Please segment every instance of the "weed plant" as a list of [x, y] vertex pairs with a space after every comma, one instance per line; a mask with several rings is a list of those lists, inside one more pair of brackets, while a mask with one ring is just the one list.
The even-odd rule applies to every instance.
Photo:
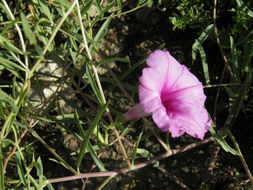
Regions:
[[[0, 189], [70, 189], [75, 187], [79, 189], [213, 189], [252, 189], [253, 178], [251, 173], [252, 167], [252, 112], [253, 104], [252, 89], [253, 71], [252, 67], [253, 45], [252, 13], [253, 4], [242, 0], [224, 1], [192, 1], [188, 0], [172, 1], [156, 1], [148, 0], [130, 1], [118, 0], [110, 1], [88, 0], [47, 0], [12, 1], [0, 0], [0, 184]], [[115, 46], [116, 42], [122, 42], [119, 36], [113, 39], [112, 24], [127, 22], [128, 16], [145, 9], [151, 12], [168, 12], [166, 19], [172, 23], [168, 26], [174, 29], [169, 32], [178, 37], [177, 32], [192, 30], [196, 33], [191, 53], [185, 52], [185, 57], [192, 57], [192, 64], [184, 63], [189, 67], [195, 68], [203, 82], [207, 96], [207, 107], [214, 124], [204, 140], [195, 140], [186, 135], [177, 139], [171, 139], [170, 134], [162, 133], [153, 122], [151, 118], [126, 122], [121, 115], [138, 102], [137, 88], [140, 68], [144, 67], [146, 58], [152, 50], [164, 48], [170, 49], [168, 42], [161, 40], [153, 47], [137, 58], [126, 49], [120, 51], [120, 46]], [[144, 18], [145, 22], [150, 21]]]

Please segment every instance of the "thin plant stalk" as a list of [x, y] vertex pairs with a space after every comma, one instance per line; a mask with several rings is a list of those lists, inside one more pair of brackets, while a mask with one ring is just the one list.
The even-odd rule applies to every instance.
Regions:
[[239, 154], [240, 155], [238, 155], [241, 161], [245, 171], [250, 181], [253, 182], [253, 177], [247, 164], [241, 151], [239, 145], [236, 140], [232, 133], [229, 129], [226, 129], [226, 132], [230, 138], [233, 143], [236, 150]]
[[32, 132], [31, 132], [33, 136], [41, 142], [55, 157], [69, 170], [74, 174], [75, 174], [79, 173], [69, 165], [60, 155], [56, 153], [55, 149], [51, 148], [38, 134], [36, 131], [31, 128]]
[[141, 4], [143, 5], [138, 5], [138, 6], [130, 10], [123, 12], [113, 15], [101, 18], [100, 21], [109, 19], [117, 17], [128, 14], [137, 10], [146, 6], [147, 5], [147, 1], [146, 3]]
[[100, 172], [84, 173], [79, 174], [72, 176], [57, 178], [45, 180], [49, 183], [57, 183], [61, 182], [70, 181], [78, 179], [88, 178], [113, 176], [113, 177], [117, 175], [126, 173], [128, 172], [137, 170], [152, 164], [158, 161], [171, 156], [174, 155], [187, 151], [210, 142], [214, 142], [214, 138], [213, 137], [209, 137], [209, 138], [203, 140], [199, 142], [190, 144], [180, 148], [171, 150], [170, 152], [166, 152], [158, 156], [153, 158], [152, 160], [148, 160], [135, 165], [131, 168], [125, 168], [117, 170], [111, 171]]
[[[122, 153], [129, 168], [133, 167], [132, 166], [132, 165], [128, 157], [125, 149], [120, 137], [119, 133], [115, 127], [112, 128], [112, 129], [118, 141], [120, 147], [121, 153]], [[102, 104], [106, 104], [106, 101], [103, 91], [99, 77], [96, 69], [94, 65], [92, 65], [93, 73], [94, 71], [96, 81], [102, 98]], [[113, 120], [108, 108], [106, 109], [106, 113], [111, 123], [113, 124]]]
[[77, 11], [80, 24], [81, 31], [83, 38], [85, 49], [87, 53], [89, 59], [92, 60], [92, 58], [91, 54], [89, 50], [88, 43], [86, 38], [85, 31], [83, 24], [82, 19], [80, 8], [78, 1], [77, 1], [76, 5], [77, 7]]
[[[88, 55], [89, 60], [92, 61], [92, 57], [89, 50], [87, 41], [82, 20], [80, 9], [78, 2], [77, 3], [77, 10], [80, 24], [81, 28], [82, 35], [85, 47], [85, 49]], [[119, 143], [120, 149], [124, 157], [129, 168], [131, 168], [131, 163], [128, 157], [122, 142], [118, 131], [114, 128], [112, 129]], [[99, 89], [100, 94], [102, 98], [102, 105], [106, 104], [106, 100], [102, 87], [97, 71], [96, 67], [92, 64], [92, 69], [95, 76], [95, 79]], [[111, 123], [113, 123], [113, 120], [108, 108], [106, 108], [106, 113]]]
[[[25, 65], [21, 65], [24, 66], [25, 66], [26, 70], [27, 69], [29, 68], [28, 61], [28, 57], [26, 53], [26, 46], [24, 40], [23, 35], [20, 28], [16, 22], [15, 24], [14, 24], [17, 30], [20, 40], [22, 48], [23, 53], [24, 55], [25, 61]], [[5, 6], [6, 10], [7, 10], [9, 15], [11, 19], [11, 20], [15, 20], [15, 18], [10, 9], [6, 1], [4, 0], [2, 0], [2, 1]], [[27, 75], [26, 76], [27, 78]]]
[[102, 190], [104, 186], [110, 182], [114, 177], [115, 176], [110, 176], [108, 177], [104, 180], [102, 184], [100, 184], [98, 188], [95, 189], [97, 190]]
[[216, 8], [217, 4], [217, 0], [214, 0], [213, 16], [214, 32], [216, 39], [217, 44], [219, 48], [219, 50], [224, 61], [225, 65], [225, 66], [228, 70], [230, 74], [233, 78], [236, 82], [237, 81], [235, 76], [229, 64], [228, 59], [223, 50], [221, 46], [221, 42], [219, 36], [217, 25], [217, 21], [216, 23], [217, 17], [217, 12]]
[[3, 161], [1, 160], [4, 160], [2, 149], [2, 139], [0, 139], [1, 140], [0, 143], [0, 189], [5, 189], [4, 178], [4, 170]]

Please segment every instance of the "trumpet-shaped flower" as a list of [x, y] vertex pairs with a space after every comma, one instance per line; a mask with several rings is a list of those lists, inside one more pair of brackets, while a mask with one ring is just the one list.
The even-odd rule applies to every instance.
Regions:
[[143, 69], [142, 75], [139, 79], [140, 84], [138, 89], [140, 104], [136, 105], [123, 115], [128, 120], [144, 117], [148, 115], [152, 115], [153, 120], [162, 131], [169, 131], [173, 137], [177, 137], [186, 132], [190, 135], [196, 138], [203, 139], [205, 134], [211, 126], [211, 120], [209, 119], [207, 111], [204, 106], [206, 98], [203, 91], [203, 85], [187, 68], [172, 57], [169, 52], [165, 51], [157, 50], [148, 57], [147, 62], [148, 67]]

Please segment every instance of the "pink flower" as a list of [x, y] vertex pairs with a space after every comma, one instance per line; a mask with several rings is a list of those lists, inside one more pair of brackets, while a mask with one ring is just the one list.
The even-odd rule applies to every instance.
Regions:
[[152, 115], [153, 120], [162, 131], [169, 131], [172, 135], [172, 137], [176, 137], [180, 136], [185, 132], [196, 138], [203, 139], [205, 134], [211, 126], [211, 121], [208, 116], [208, 113], [204, 106], [204, 104], [206, 97], [203, 91], [203, 84], [184, 66], [179, 63], [166, 51], [157, 50], [148, 57], [147, 62], [148, 67], [143, 69], [142, 75], [139, 79], [140, 83], [138, 91], [139, 91], [139, 96], [140, 104], [136, 105], [123, 115], [128, 120], [144, 117], [148, 115]]

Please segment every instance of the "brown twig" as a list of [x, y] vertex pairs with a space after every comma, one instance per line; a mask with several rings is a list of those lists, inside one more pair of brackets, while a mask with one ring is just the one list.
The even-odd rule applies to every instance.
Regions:
[[[113, 131], [115, 135], [118, 140], [119, 145], [120, 149], [120, 150], [122, 154], [125, 159], [126, 163], [130, 169], [132, 166], [132, 165], [129, 159], [123, 144], [121, 140], [120, 135], [118, 131], [114, 126], [112, 129], [112, 131]], [[95, 76], [95, 77], [97, 84], [101, 97], [102, 102], [101, 102], [103, 105], [106, 104], [106, 101], [104, 93], [102, 87], [97, 71], [96, 67], [93, 65], [92, 64], [92, 69]], [[106, 112], [106, 114], [111, 124], [115, 123], [114, 122], [109, 109], [107, 107]]]
[[112, 70], [108, 67], [106, 67], [107, 69], [108, 70], [115, 81], [120, 89], [124, 94], [130, 102], [132, 105], [132, 106], [136, 104], [135, 103], [131, 96], [130, 96], [121, 83], [118, 79], [117, 77]]
[[251, 182], [250, 179], [248, 179], [246, 180], [241, 182], [240, 185], [245, 185]]
[[11, 153], [5, 158], [3, 168], [5, 174], [6, 170], [6, 169], [9, 161], [16, 152], [17, 147], [18, 145], [18, 143], [19, 145], [21, 141], [27, 133], [27, 130], [24, 130], [19, 137], [17, 144], [17, 145], [15, 145], [12, 149]]
[[211, 157], [210, 161], [208, 165], [207, 172], [209, 173], [215, 168], [215, 164], [217, 160], [218, 155], [220, 151], [221, 147], [217, 145], [213, 145], [215, 146], [213, 151]]
[[170, 150], [170, 149], [160, 138], [156, 133], [154, 129], [153, 130], [152, 126], [149, 125], [151, 124], [149, 124], [147, 119], [145, 118], [142, 119], [144, 123], [149, 129], [156, 138], [158, 142], [159, 142], [166, 152], [169, 152]]
[[[216, 8], [217, 4], [217, 0], [214, 0], [213, 5], [213, 15], [214, 33], [216, 38], [216, 42], [217, 44], [222, 57], [225, 64], [225, 66], [222, 72], [222, 74], [219, 83], [221, 84], [224, 78], [226, 70], [227, 68], [229, 71], [231, 76], [235, 79], [235, 77], [230, 66], [228, 62], [228, 59], [223, 50], [221, 46], [221, 43], [218, 32], [217, 24], [216, 19], [217, 21], [217, 12]], [[220, 94], [221, 88], [222, 87], [218, 87], [217, 93], [215, 99], [214, 107], [214, 111], [213, 120], [214, 124], [216, 124], [216, 114], [218, 99]]]
[[235, 75], [233, 73], [228, 61], [228, 59], [223, 50], [221, 46], [221, 43], [218, 32], [217, 24], [216, 19], [217, 21], [217, 12], [216, 8], [217, 4], [217, 0], [214, 0], [213, 16], [214, 29], [214, 33], [216, 38], [216, 41], [220, 52], [225, 64], [225, 66], [228, 70], [230, 74], [233, 78], [236, 82], [237, 81]]
[[195, 143], [185, 146], [181, 148], [175, 149], [160, 155], [156, 157], [151, 160], [145, 161], [141, 163], [135, 165], [134, 164], [132, 168], [125, 168], [113, 171], [99, 172], [85, 173], [79, 174], [72, 176], [57, 178], [49, 179], [48, 178], [47, 183], [55, 183], [68, 181], [86, 178], [103, 177], [110, 176], [114, 176], [132, 171], [137, 170], [152, 164], [155, 162], [171, 156], [176, 154], [184, 152], [197, 147], [204, 144], [215, 141], [213, 137], [210, 137], [197, 143]]
[[128, 168], [132, 168], [132, 165], [128, 157], [125, 149], [121, 140], [120, 134], [119, 133], [115, 127], [111, 129], [113, 130], [113, 131], [116, 136], [117, 139], [120, 146], [119, 146], [121, 150], [121, 152], [123, 155], [128, 166]]
[[[218, 101], [221, 90], [221, 86], [219, 86], [217, 90], [217, 92], [215, 98], [214, 105], [213, 120], [214, 126], [216, 126], [216, 121], [217, 109]], [[225, 74], [225, 68], [224, 68], [221, 75], [219, 82], [221, 84], [224, 78]]]
[[157, 169], [162, 172], [165, 176], [169, 178], [183, 189], [186, 190], [190, 190], [190, 189], [187, 185], [183, 183], [183, 180], [169, 172], [163, 168], [162, 167], [158, 167]]
[[85, 102], [85, 103], [89, 104], [87, 105], [93, 110], [91, 111], [97, 112], [97, 110], [93, 103], [88, 99], [84, 93], [80, 88], [75, 82], [76, 81], [72, 80], [72, 84], [74, 85], [78, 92], [81, 96], [82, 98]]
[[221, 147], [215, 144], [214, 145], [214, 146], [210, 160], [208, 164], [208, 169], [207, 167], [206, 174], [204, 176], [203, 181], [205, 182], [209, 180], [212, 170], [215, 168], [215, 164], [217, 160], [219, 152], [220, 152]]

